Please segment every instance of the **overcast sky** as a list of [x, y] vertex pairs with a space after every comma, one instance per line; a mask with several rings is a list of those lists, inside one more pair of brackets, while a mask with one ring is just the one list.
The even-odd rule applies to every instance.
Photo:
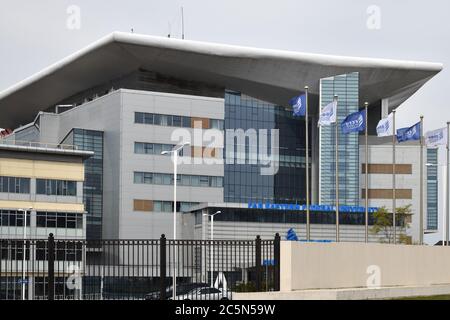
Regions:
[[[133, 28], [135, 33], [164, 36], [171, 32], [173, 37], [181, 37], [181, 5], [185, 9], [185, 37], [189, 39], [268, 48], [317, 53], [439, 62], [444, 64], [444, 70], [404, 104], [397, 113], [399, 126], [410, 125], [417, 121], [420, 114], [424, 115], [425, 130], [443, 127], [450, 118], [450, 70], [445, 68], [450, 65], [450, 0], [440, 0], [316, 0], [312, 1], [300, 0], [187, 0], [183, 1], [169, 0], [107, 0], [75, 0], [71, 1], [59, 0], [0, 0], [0, 91], [113, 31], [129, 31]], [[80, 8], [80, 29], [71, 29], [66, 26], [71, 15], [66, 12], [71, 5]], [[440, 162], [445, 163], [444, 148], [440, 152]], [[375, 5], [380, 11], [372, 11]]]

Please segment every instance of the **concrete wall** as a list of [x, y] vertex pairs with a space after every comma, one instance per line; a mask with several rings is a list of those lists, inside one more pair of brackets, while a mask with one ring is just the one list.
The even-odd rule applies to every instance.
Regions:
[[379, 286], [383, 287], [394, 286], [421, 286], [450, 284], [450, 248], [437, 246], [415, 246], [355, 243], [306, 243], [283, 241], [281, 245], [281, 291], [287, 291], [313, 289], [360, 288], [366, 287], [370, 284], [377, 284], [372, 281], [379, 271], [380, 278]]

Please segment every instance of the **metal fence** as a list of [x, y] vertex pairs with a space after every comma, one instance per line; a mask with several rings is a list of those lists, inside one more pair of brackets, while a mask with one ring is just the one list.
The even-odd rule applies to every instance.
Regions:
[[276, 234], [273, 240], [263, 240], [258, 236], [253, 240], [168, 240], [163, 234], [159, 240], [56, 240], [51, 233], [49, 239], [37, 240], [0, 239], [0, 299], [18, 299], [51, 300], [56, 299], [113, 300], [120, 299], [147, 300], [172, 299], [175, 287], [176, 299], [188, 300], [205, 299], [219, 300], [224, 299], [232, 299], [234, 292], [255, 291], [279, 291], [280, 235]]

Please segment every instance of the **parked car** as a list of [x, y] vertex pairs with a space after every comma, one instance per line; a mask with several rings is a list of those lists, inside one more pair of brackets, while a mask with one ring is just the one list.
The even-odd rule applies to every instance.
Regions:
[[[182, 284], [177, 284], [177, 288], [176, 292], [177, 296], [186, 294], [187, 293], [194, 289], [199, 288], [206, 287], [209, 285], [205, 283], [180, 283]], [[160, 291], [153, 291], [155, 292], [148, 293], [145, 297], [146, 300], [160, 300]], [[170, 286], [166, 288], [165, 300], [166, 299], [171, 299], [173, 295], [173, 286]]]
[[231, 300], [231, 292], [224, 289], [219, 289], [212, 287], [201, 287], [192, 290], [185, 294], [181, 295], [177, 295], [176, 299], [179, 300]]

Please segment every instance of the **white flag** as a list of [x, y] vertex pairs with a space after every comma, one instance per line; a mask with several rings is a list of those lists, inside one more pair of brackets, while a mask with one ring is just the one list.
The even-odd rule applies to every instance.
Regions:
[[376, 129], [377, 131], [377, 136], [380, 137], [392, 136], [393, 134], [393, 117], [392, 113], [390, 114], [389, 114], [387, 118], [381, 119], [378, 124]]
[[446, 145], [447, 143], [447, 128], [441, 128], [436, 130], [430, 131], [425, 134], [425, 142], [427, 147], [436, 147], [440, 145]]
[[320, 117], [318, 123], [319, 126], [327, 126], [333, 123], [336, 123], [336, 117], [337, 101], [335, 100], [329, 104], [322, 109], [320, 115]]

